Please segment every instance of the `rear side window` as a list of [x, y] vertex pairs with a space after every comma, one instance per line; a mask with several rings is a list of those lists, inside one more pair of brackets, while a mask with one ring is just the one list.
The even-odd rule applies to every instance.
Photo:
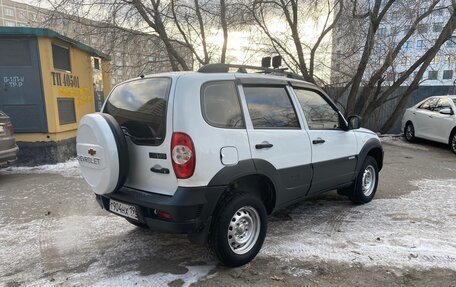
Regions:
[[253, 127], [257, 129], [277, 128], [290, 129], [296, 129], [300, 128], [297, 116], [285, 87], [244, 87], [244, 91], [247, 104]]
[[171, 83], [171, 79], [167, 78], [151, 78], [132, 81], [118, 86], [112, 91], [109, 97], [104, 111], [114, 117], [134, 143], [148, 145], [160, 145], [164, 140], [166, 133], [166, 126], [167, 104]]
[[238, 95], [236, 89], [234, 82], [230, 81], [218, 81], [216, 82], [210, 82], [203, 85], [202, 90], [202, 110], [203, 116], [208, 123], [213, 126], [223, 128], [244, 128], [245, 126]]
[[439, 98], [431, 98], [427, 100], [424, 103], [419, 106], [419, 110], [420, 109], [432, 110], [437, 103], [438, 99]]

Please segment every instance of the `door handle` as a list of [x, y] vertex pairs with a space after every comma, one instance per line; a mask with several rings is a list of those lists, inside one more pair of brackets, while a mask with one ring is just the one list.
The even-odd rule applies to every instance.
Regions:
[[265, 142], [266, 143], [256, 144], [255, 147], [257, 149], [269, 148], [273, 147], [273, 144], [272, 144]]
[[325, 140], [324, 140], [320, 138], [317, 139], [312, 141], [313, 144], [320, 144], [325, 143]]
[[169, 169], [165, 168], [162, 168], [158, 166], [159, 167], [155, 166], [150, 169], [150, 170], [155, 173], [168, 174], [170, 173]]

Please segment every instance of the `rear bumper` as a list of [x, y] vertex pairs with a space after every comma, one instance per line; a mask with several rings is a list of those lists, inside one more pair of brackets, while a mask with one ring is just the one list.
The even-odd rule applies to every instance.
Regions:
[[13, 147], [9, 149], [0, 151], [0, 166], [4, 166], [9, 164], [17, 160], [17, 155], [19, 151], [19, 149], [15, 144], [14, 147]]
[[[102, 208], [109, 211], [109, 200], [111, 199], [136, 206], [139, 221], [148, 225], [149, 228], [153, 230], [168, 233], [180, 233], [189, 234], [201, 231], [210, 224], [210, 219], [220, 196], [225, 189], [224, 185], [214, 187], [194, 187], [190, 188], [184, 187], [179, 187], [173, 196], [168, 196], [124, 187], [117, 191], [106, 195], [96, 195], [96, 199]], [[166, 212], [172, 215], [172, 219], [165, 219], [161, 218], [156, 215], [156, 210]]]

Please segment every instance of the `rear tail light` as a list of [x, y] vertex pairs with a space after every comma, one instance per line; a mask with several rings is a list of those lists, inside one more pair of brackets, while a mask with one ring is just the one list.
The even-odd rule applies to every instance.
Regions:
[[194, 172], [196, 161], [196, 156], [194, 147], [193, 143], [191, 139], [187, 134], [183, 133], [174, 133], [172, 137], [171, 148], [172, 160], [173, 168], [177, 178], [181, 179], [185, 179], [191, 177]]
[[7, 128], [9, 135], [13, 135], [14, 133], [14, 131], [13, 126], [11, 122], [8, 122], [7, 124]]

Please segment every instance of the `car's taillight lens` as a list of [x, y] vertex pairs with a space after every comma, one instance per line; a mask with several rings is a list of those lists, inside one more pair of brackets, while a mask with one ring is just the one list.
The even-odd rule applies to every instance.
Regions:
[[171, 147], [171, 151], [173, 168], [177, 178], [181, 179], [185, 179], [191, 177], [194, 172], [196, 161], [196, 156], [194, 147], [193, 143], [191, 139], [187, 134], [183, 133], [174, 133], [172, 137]]
[[8, 122], [7, 124], [7, 128], [9, 135], [13, 135], [14, 133], [14, 131], [13, 126], [11, 122]]

